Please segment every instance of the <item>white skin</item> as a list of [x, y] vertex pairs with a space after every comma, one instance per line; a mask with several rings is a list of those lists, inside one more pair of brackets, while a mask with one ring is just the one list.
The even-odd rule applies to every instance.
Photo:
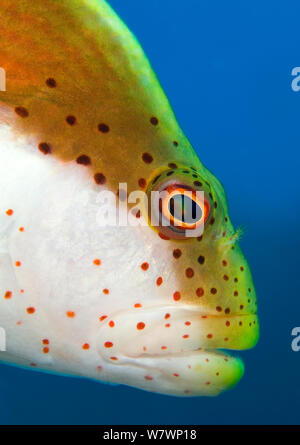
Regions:
[[[241, 361], [211, 350], [197, 350], [206, 342], [201, 336], [202, 325], [201, 315], [208, 314], [195, 305], [178, 304], [168, 297], [178, 288], [176, 271], [170, 266], [170, 250], [150, 227], [99, 227], [96, 216], [99, 212], [99, 188], [92, 182], [86, 169], [74, 163], [64, 163], [39, 153], [26, 138], [16, 139], [9, 127], [2, 126], [0, 132], [0, 250], [0, 326], [5, 329], [7, 338], [7, 351], [0, 353], [2, 361], [65, 374], [79, 375], [94, 379], [126, 384], [153, 391], [176, 395], [214, 395], [238, 380], [243, 371]], [[158, 288], [155, 280], [163, 274], [163, 284]], [[145, 271], [139, 266], [147, 260], [150, 269]], [[166, 314], [170, 314], [171, 326], [166, 328]], [[109, 289], [109, 294], [104, 294], [103, 289]], [[218, 368], [222, 375], [216, 376]]]

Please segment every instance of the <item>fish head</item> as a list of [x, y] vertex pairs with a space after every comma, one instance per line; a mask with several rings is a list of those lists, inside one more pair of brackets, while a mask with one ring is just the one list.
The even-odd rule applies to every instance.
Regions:
[[[7, 125], [1, 133], [2, 196], [3, 218], [8, 218], [5, 209], [12, 209], [8, 239], [10, 257], [4, 274], [6, 289], [24, 290], [23, 299], [3, 299], [0, 314], [0, 322], [7, 327], [11, 362], [24, 364], [35, 363], [38, 368], [66, 374], [74, 374], [115, 383], [121, 383], [156, 392], [174, 395], [215, 395], [233, 386], [243, 374], [243, 362], [222, 351], [252, 348], [258, 339], [255, 292], [249, 267], [238, 245], [239, 233], [235, 231], [230, 221], [224, 190], [219, 181], [205, 168], [181, 129], [148, 61], [136, 40], [104, 0], [29, 1], [15, 2], [3, 0], [0, 7], [2, 21], [0, 65], [6, 69], [8, 89], [0, 94], [1, 122]], [[12, 264], [21, 258], [22, 266], [11, 270]], [[42, 339], [50, 340], [45, 350], [40, 347]]]
[[[134, 369], [132, 385], [159, 392], [178, 395], [215, 395], [234, 386], [243, 374], [243, 364], [241, 360], [230, 355], [222, 350], [240, 350], [253, 347], [257, 343], [259, 332], [256, 296], [250, 269], [238, 243], [240, 232], [234, 230], [230, 220], [224, 188], [214, 175], [196, 161], [194, 165], [177, 163], [174, 153], [172, 159], [166, 159], [165, 164], [153, 170], [148, 177], [145, 193], [129, 195], [128, 202], [134, 202], [138, 197], [139, 205], [130, 207], [127, 229], [119, 227], [118, 231], [132, 254], [124, 266], [124, 256], [120, 257], [118, 273], [126, 289], [124, 299], [128, 296], [130, 301], [129, 308], [113, 314], [105, 320], [98, 341], [98, 347], [107, 360], [113, 359], [117, 367], [121, 363]], [[199, 209], [199, 214], [192, 215], [193, 211]], [[134, 168], [128, 175], [134, 175]], [[138, 381], [137, 368], [140, 372]], [[131, 373], [127, 372], [127, 380]]]

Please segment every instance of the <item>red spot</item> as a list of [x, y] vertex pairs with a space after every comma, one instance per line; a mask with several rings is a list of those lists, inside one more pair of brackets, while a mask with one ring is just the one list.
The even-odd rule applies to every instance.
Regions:
[[33, 307], [28, 307], [27, 309], [27, 313], [30, 314], [36, 313], [35, 312], [35, 308]]
[[174, 373], [173, 376], [175, 377], [179, 377], [179, 374], [178, 373]]
[[97, 369], [100, 373], [102, 370], [102, 366], [97, 366]]
[[20, 293], [24, 293], [24, 289], [20, 289]]
[[100, 259], [96, 259], [93, 261], [94, 265], [99, 266], [101, 265], [101, 260]]
[[157, 286], [160, 286], [161, 285], [163, 281], [162, 277], [158, 277], [156, 282]]
[[174, 300], [176, 301], [180, 300], [181, 296], [180, 292], [176, 291], [173, 295]]
[[190, 326], [191, 324], [191, 322], [190, 321], [186, 321], [185, 324], [186, 326]]
[[190, 335], [186, 334], [184, 335], [183, 336], [184, 340], [185, 339], [189, 338], [189, 336]]
[[165, 327], [168, 328], [171, 326], [168, 322], [166, 325], [165, 323]]
[[103, 293], [106, 295], [110, 294], [109, 293], [109, 289], [105, 288], [104, 290], [103, 288]]
[[24, 227], [20, 227], [19, 230], [20, 232], [24, 232], [25, 228], [24, 230]]
[[206, 385], [210, 385], [212, 383], [208, 381], [207, 383], [206, 381]]
[[146, 379], [144, 380], [149, 380], [149, 381], [153, 380], [153, 377], [146, 375], [148, 376], [143, 377]]
[[114, 321], [110, 321], [109, 324], [109, 325], [112, 329], [115, 325]]
[[20, 261], [16, 261], [15, 264], [16, 267], [21, 267], [21, 262]]
[[107, 315], [104, 315], [99, 318], [100, 322], [104, 321], [107, 317]]
[[137, 323], [137, 329], [139, 330], [143, 330], [145, 327], [145, 323], [144, 322], [141, 322]]
[[204, 295], [204, 291], [203, 288], [199, 288], [196, 290], [196, 294], [198, 297], [202, 297]]
[[82, 345], [82, 349], [85, 350], [89, 350], [90, 349], [90, 345], [87, 343], [86, 343]]
[[113, 343], [109, 341], [108, 341], [104, 343], [104, 345], [106, 348], [110, 348], [113, 347]]
[[149, 264], [147, 262], [143, 262], [141, 266], [142, 270], [147, 271], [149, 267]]
[[75, 316], [75, 312], [71, 311], [67, 311], [66, 313], [67, 317], [72, 318], [76, 317]]
[[115, 361], [119, 359], [116, 357], [110, 357], [110, 359]]
[[49, 340], [47, 339], [43, 339], [42, 342], [44, 345], [49, 345]]
[[226, 326], [229, 327], [230, 326], [230, 322], [228, 321], [226, 321]]
[[213, 336], [212, 334], [208, 334], [207, 337], [208, 338], [210, 339], [214, 337]]
[[8, 209], [6, 212], [7, 215], [10, 216], [14, 213], [12, 209]]
[[171, 315], [168, 313], [166, 313], [164, 318], [166, 319], [170, 318]]
[[12, 296], [12, 292], [10, 291], [6, 291], [5, 295], [4, 296], [5, 299], [10, 299]]
[[137, 303], [133, 305], [135, 306], [133, 307], [137, 308], [141, 308], [143, 306], [139, 303]]
[[49, 348], [48, 347], [44, 347], [43, 349], [43, 353], [46, 354], [50, 353], [49, 352]]
[[163, 350], [166, 350], [167, 348], [167, 346], [161, 346], [162, 351]]

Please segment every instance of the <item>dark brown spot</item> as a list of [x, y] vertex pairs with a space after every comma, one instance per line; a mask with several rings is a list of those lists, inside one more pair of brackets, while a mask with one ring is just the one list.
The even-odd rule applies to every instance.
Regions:
[[51, 148], [49, 144], [45, 142], [41, 142], [43, 143], [40, 143], [38, 147], [41, 152], [45, 155], [50, 154], [51, 152]]
[[226, 275], [224, 275], [223, 278], [226, 282], [227, 281], [229, 280], [229, 277]]
[[175, 259], [177, 259], [181, 257], [182, 253], [180, 249], [177, 249], [173, 250], [173, 255]]
[[82, 155], [78, 157], [76, 161], [79, 164], [84, 165], [86, 166], [91, 164], [91, 160], [90, 160], [89, 156], [85, 155]]
[[201, 255], [198, 257], [198, 263], [202, 265], [203, 265], [205, 261], [205, 257]]
[[187, 268], [185, 272], [187, 277], [188, 278], [192, 278], [194, 276], [194, 272], [192, 268]]
[[144, 178], [140, 178], [138, 181], [138, 183], [141, 188], [145, 188], [146, 186], [146, 180]]
[[155, 126], [158, 125], [159, 121], [158, 121], [157, 117], [154, 116], [150, 118], [150, 123]]
[[202, 187], [203, 184], [199, 181], [194, 181], [194, 186], [198, 187]]
[[71, 126], [75, 125], [76, 121], [76, 117], [72, 115], [70, 115], [66, 117], [66, 122]]
[[96, 183], [97, 184], [102, 185], [106, 183], [106, 177], [101, 173], [97, 173], [94, 175], [94, 179]]
[[29, 114], [27, 109], [23, 107], [16, 107], [15, 110], [16, 114], [21, 117], [24, 118], [28, 117]]
[[99, 132], [104, 133], [108, 133], [110, 129], [108, 125], [104, 123], [100, 123], [98, 126], [98, 128]]
[[178, 147], [178, 142], [177, 141], [173, 141], [173, 145], [176, 147]]
[[213, 294], [216, 294], [217, 293], [217, 289], [215, 288], [211, 288], [210, 292]]
[[168, 164], [169, 168], [174, 169], [178, 168], [177, 167], [177, 164], [173, 163], [170, 163]]
[[46, 85], [50, 88], [55, 88], [57, 85], [56, 80], [53, 78], [48, 78], [46, 81]]
[[148, 153], [143, 153], [142, 158], [144, 162], [149, 164], [152, 163], [153, 159], [152, 155]]
[[225, 310], [225, 314], [229, 314], [230, 312], [230, 308], [226, 308]]
[[216, 311], [221, 312], [222, 311], [222, 307], [218, 306], [216, 307]]

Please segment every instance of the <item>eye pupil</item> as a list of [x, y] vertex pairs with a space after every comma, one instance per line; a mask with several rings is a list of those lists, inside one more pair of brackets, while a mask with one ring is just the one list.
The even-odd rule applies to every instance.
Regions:
[[170, 213], [175, 220], [181, 221], [187, 224], [191, 224], [195, 223], [200, 220], [201, 220], [202, 216], [202, 210], [195, 200], [183, 194], [178, 193], [174, 196], [170, 198], [168, 206]]

